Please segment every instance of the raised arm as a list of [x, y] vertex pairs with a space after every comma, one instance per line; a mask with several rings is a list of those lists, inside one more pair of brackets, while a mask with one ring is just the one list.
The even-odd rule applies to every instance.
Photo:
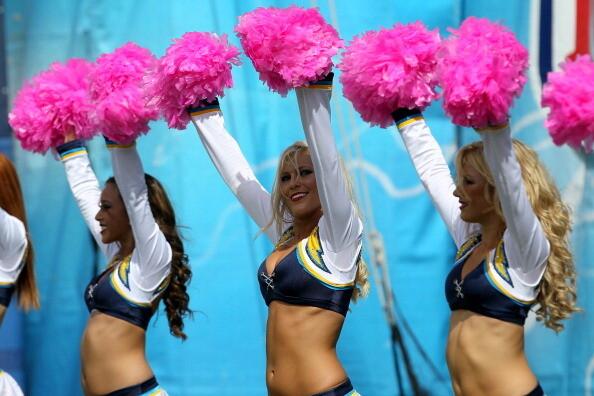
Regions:
[[393, 116], [406, 148], [422, 183], [432, 200], [453, 239], [459, 248], [473, 230], [473, 226], [460, 219], [459, 201], [452, 195], [456, 187], [445, 158], [439, 145], [433, 136], [420, 111], [416, 110], [399, 109], [393, 113]]
[[[200, 138], [208, 154], [220, 175], [236, 197], [258, 226], [262, 229], [268, 225], [272, 219], [272, 206], [270, 194], [259, 182], [243, 154], [236, 140], [229, 134], [224, 125], [224, 119], [217, 101], [206, 106], [190, 109], [191, 117]], [[275, 223], [265, 231], [272, 243], [276, 243], [279, 237]]]
[[302, 122], [314, 169], [318, 191], [323, 213], [319, 226], [321, 238], [326, 239], [331, 250], [338, 252], [360, 240], [363, 226], [354, 206], [347, 185], [346, 177], [341, 166], [339, 156], [330, 123], [330, 102], [332, 86], [332, 73], [326, 79], [313, 83], [307, 87], [297, 88], [296, 93]]
[[112, 142], [107, 142], [111, 153], [115, 180], [121, 197], [126, 208], [132, 230], [135, 243], [132, 263], [138, 263], [138, 277], [134, 276], [140, 287], [147, 289], [157, 288], [169, 273], [172, 256], [172, 250], [163, 233], [156, 222], [150, 206], [144, 171], [134, 143], [126, 146]]
[[[26, 231], [23, 223], [17, 218], [7, 213], [4, 209], [0, 208], [0, 284], [13, 282], [17, 278], [23, 256], [27, 247], [27, 240]], [[5, 276], [15, 279], [5, 279]]]
[[535, 284], [539, 282], [544, 271], [546, 261], [550, 251], [550, 246], [542, 227], [531, 206], [522, 177], [521, 169], [513, 149], [510, 127], [506, 125], [498, 129], [485, 130], [480, 133], [484, 147], [484, 155], [493, 177], [507, 227], [504, 236], [505, 250], [510, 263], [518, 266], [522, 273], [524, 282], [531, 284]]
[[101, 239], [99, 223], [94, 219], [98, 211], [101, 192], [98, 181], [90, 163], [87, 151], [82, 140], [74, 140], [57, 147], [57, 151], [65, 168], [67, 178], [70, 188], [81, 213], [86, 224], [96, 242], [104, 254], [109, 258], [115, 253], [115, 247], [103, 243]]

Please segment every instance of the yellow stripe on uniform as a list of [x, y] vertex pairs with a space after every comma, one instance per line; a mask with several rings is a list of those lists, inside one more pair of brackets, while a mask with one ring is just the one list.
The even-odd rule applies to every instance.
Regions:
[[142, 302], [138, 302], [134, 300], [127, 296], [125, 292], [121, 289], [116, 280], [116, 272], [118, 271], [113, 271], [110, 275], [110, 282], [115, 291], [126, 300], [136, 305], [144, 307], [150, 307], [152, 303]]
[[418, 115], [420, 116], [415, 116], [404, 120], [397, 124], [397, 128], [400, 129], [405, 127], [413, 123], [424, 119], [422, 115]]
[[82, 149], [78, 150], [67, 153], [62, 156], [61, 155], [61, 160], [65, 160], [76, 156], [79, 155], [88, 153], [86, 152], [88, 151], [84, 148], [80, 148]]
[[497, 278], [497, 276], [492, 273], [491, 265], [487, 264], [487, 272], [486, 274], [488, 279], [491, 283], [498, 290], [509, 298], [524, 305], [530, 305], [534, 303], [537, 299], [528, 300], [524, 300], [517, 297], [513, 295], [507, 290], [502, 285]]
[[304, 88], [310, 89], [325, 90], [332, 90], [332, 85], [318, 84], [320, 85], [310, 85]]
[[129, 148], [134, 146], [135, 145], [134, 141], [133, 143], [127, 144], [111, 143], [107, 143], [107, 147], [108, 149], [121, 148]]
[[307, 241], [305, 243], [301, 242], [298, 244], [297, 251], [299, 261], [308, 273], [323, 283], [329, 286], [342, 289], [352, 287], [354, 286], [354, 281], [344, 284], [336, 283], [330, 280], [325, 278], [318, 273], [309, 263], [309, 258], [305, 249]]
[[201, 109], [190, 112], [191, 117], [198, 116], [210, 113], [219, 112], [220, 110], [220, 108], [216, 107], [214, 108], [209, 108]]

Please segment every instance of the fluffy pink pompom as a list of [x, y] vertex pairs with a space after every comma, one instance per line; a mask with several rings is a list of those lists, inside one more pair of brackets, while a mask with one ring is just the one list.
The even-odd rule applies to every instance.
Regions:
[[393, 28], [367, 32], [357, 38], [348, 46], [338, 67], [342, 71], [341, 78], [344, 96], [352, 102], [354, 107], [365, 121], [384, 127], [394, 124], [391, 113], [398, 108], [424, 108], [439, 96], [435, 92], [437, 81], [436, 71], [437, 61], [436, 56], [440, 46], [440, 39], [438, 31], [429, 31], [421, 22], [407, 25], [396, 24]]
[[224, 88], [230, 88], [233, 84], [231, 70], [233, 64], [239, 64], [238, 54], [239, 50], [228, 43], [226, 35], [218, 36], [212, 33], [196, 32], [191, 32], [185, 34], [168, 48], [165, 55], [159, 60], [157, 68], [149, 77], [147, 94], [150, 99], [150, 103], [156, 105], [168, 123], [169, 128], [184, 129], [190, 120], [186, 109], [201, 100], [213, 101], [217, 96], [224, 96]]
[[154, 106], [149, 106], [143, 92], [143, 79], [146, 73], [156, 65], [156, 59], [150, 51], [133, 43], [128, 43], [109, 54], [104, 54], [97, 59], [95, 70], [90, 75], [90, 88], [91, 97], [96, 105], [97, 123], [103, 134], [110, 139], [119, 143], [128, 144], [135, 140], [138, 135], [148, 132], [148, 122], [158, 118], [158, 109]]
[[443, 42], [438, 72], [443, 92], [443, 107], [456, 125], [479, 128], [506, 123], [514, 97], [519, 96], [526, 81], [525, 72], [528, 66], [528, 54], [526, 49], [518, 42], [513, 33], [504, 27], [485, 19], [468, 17], [457, 30], [450, 29], [452, 36]]
[[545, 124], [548, 129], [553, 141], [557, 145], [567, 144], [576, 149], [583, 148], [586, 152], [590, 153], [594, 144], [594, 63], [588, 55], [578, 57], [573, 61], [568, 61], [561, 63], [561, 71], [548, 73], [547, 83], [543, 86], [542, 99], [542, 106], [551, 108]]
[[87, 78], [94, 65], [84, 59], [71, 59], [66, 64], [56, 63], [52, 64], [49, 69], [36, 76], [23, 87], [15, 98], [13, 109], [9, 115], [9, 123], [13, 129], [16, 137], [20, 141], [23, 148], [30, 151], [44, 153], [50, 148], [63, 143], [65, 134], [73, 133], [77, 138], [86, 139], [96, 134], [96, 126], [93, 120], [93, 107], [89, 99]]
[[335, 29], [325, 21], [317, 9], [305, 9], [294, 6], [286, 8], [258, 8], [239, 17], [239, 22], [235, 29], [246, 55], [250, 58], [261, 80], [265, 82], [271, 90], [278, 92], [281, 96], [285, 96], [290, 89], [306, 85], [311, 82], [319, 80], [330, 72], [333, 64], [331, 58], [344, 46]]

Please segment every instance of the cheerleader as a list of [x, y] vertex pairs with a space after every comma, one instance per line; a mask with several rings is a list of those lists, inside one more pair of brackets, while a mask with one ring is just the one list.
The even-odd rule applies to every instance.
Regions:
[[332, 77], [331, 73], [327, 78], [303, 88], [297, 88], [296, 93], [307, 143], [298, 142], [288, 147], [282, 154], [271, 194], [259, 183], [236, 142], [224, 127], [223, 117], [217, 102], [190, 109], [192, 120], [209, 155], [223, 179], [253, 219], [274, 245], [274, 249], [258, 269], [257, 277], [263, 298], [268, 307], [266, 338], [266, 383], [270, 395], [357, 395], [336, 353], [336, 345], [351, 301], [367, 293], [368, 287], [366, 267], [361, 260], [362, 233], [363, 227], [351, 197], [347, 179], [342, 169], [330, 125], [330, 104]]
[[[26, 311], [39, 308], [39, 296], [35, 281], [33, 248], [27, 232], [27, 221], [21, 189], [17, 173], [11, 161], [4, 155], [0, 154], [0, 325], [4, 317], [12, 296], [16, 292], [20, 308]], [[17, 384], [8, 373], [0, 370], [0, 395], [23, 395]]]
[[183, 317], [189, 313], [186, 286], [191, 274], [184, 248], [176, 227], [174, 211], [162, 186], [154, 177], [145, 174], [134, 144], [125, 146], [108, 141], [115, 176], [108, 179], [102, 192], [90, 164], [86, 149], [80, 140], [74, 140], [58, 146], [57, 150], [64, 165], [71, 190], [87, 225], [109, 263], [106, 269], [92, 280], [86, 288], [84, 296], [90, 315], [81, 343], [82, 385], [86, 395], [167, 395], [158, 384], [145, 356], [145, 335], [147, 327], [161, 300], [165, 304], [171, 335], [185, 340]]
[[537, 318], [557, 332], [564, 328], [560, 321], [576, 311], [575, 274], [572, 257], [568, 245], [570, 226], [569, 212], [558, 191], [534, 151], [518, 141], [512, 140], [509, 125], [503, 125], [478, 131], [482, 140], [462, 147], [456, 157], [456, 183], [452, 178], [440, 148], [418, 110], [398, 110], [392, 115], [422, 183], [431, 197], [458, 249], [455, 263], [445, 281], [446, 298], [452, 311], [446, 353], [447, 362], [455, 395], [544, 395], [543, 391], [524, 354], [524, 323], [531, 308], [535, 307]]

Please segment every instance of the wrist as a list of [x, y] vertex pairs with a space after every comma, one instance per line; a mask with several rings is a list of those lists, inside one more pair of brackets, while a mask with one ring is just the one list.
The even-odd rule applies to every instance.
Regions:
[[201, 100], [196, 103], [188, 108], [187, 110], [190, 116], [193, 117], [210, 113], [215, 112], [220, 112], [220, 105], [217, 97], [213, 101]]
[[406, 108], [399, 108], [392, 112], [391, 115], [395, 122], [398, 129], [404, 127], [413, 122], [423, 118], [421, 110], [417, 108], [410, 109]]
[[56, 147], [56, 151], [61, 161], [64, 161], [75, 156], [88, 153], [87, 151], [83, 140], [78, 139], [72, 140]]
[[119, 143], [115, 141], [104, 135], [103, 136], [106, 145], [108, 149], [119, 148], [124, 148], [133, 147], [135, 144], [135, 140], [128, 144], [125, 144]]

